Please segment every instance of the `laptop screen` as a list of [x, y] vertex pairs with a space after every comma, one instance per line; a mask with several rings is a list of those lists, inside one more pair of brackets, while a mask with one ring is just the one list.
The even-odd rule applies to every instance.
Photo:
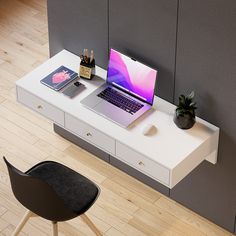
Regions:
[[120, 53], [113, 49], [111, 49], [107, 74], [107, 82], [123, 90], [152, 105], [153, 101], [155, 85], [157, 75], [157, 71], [131, 58]]

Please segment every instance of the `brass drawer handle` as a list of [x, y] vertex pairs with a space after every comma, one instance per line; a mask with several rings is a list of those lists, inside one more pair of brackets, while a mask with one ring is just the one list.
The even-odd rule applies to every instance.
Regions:
[[145, 165], [141, 160], [138, 164], [141, 166], [145, 166]]
[[89, 132], [85, 135], [90, 136], [91, 136], [93, 135]]
[[38, 105], [37, 108], [39, 109], [43, 109], [42, 105]]

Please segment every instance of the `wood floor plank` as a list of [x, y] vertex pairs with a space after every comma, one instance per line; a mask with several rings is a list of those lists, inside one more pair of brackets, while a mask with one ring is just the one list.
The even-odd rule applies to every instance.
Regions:
[[101, 207], [97, 205], [94, 205], [90, 210], [91, 214], [95, 216], [113, 227], [124, 234], [128, 236], [133, 235], [139, 236], [143, 236], [146, 234], [144, 234], [140, 231], [134, 227], [128, 224], [116, 216], [111, 213], [106, 211], [106, 210]]
[[[0, 30], [1, 34], [3, 34], [6, 38], [10, 36], [9, 35], [14, 31], [11, 30], [7, 27], [6, 26], [4, 23], [3, 24], [1, 20], [2, 18], [0, 13]], [[5, 63], [5, 60], [1, 58], [1, 65], [4, 61]]]
[[[164, 221], [167, 222], [173, 222], [172, 226], [175, 222], [175, 228], [181, 228], [183, 232], [184, 233], [192, 235], [196, 235], [199, 233], [196, 229], [185, 223], [178, 220], [178, 218], [165, 211], [158, 207], [147, 201], [141, 197], [120, 186], [112, 181], [108, 179], [104, 181], [102, 185], [108, 188], [114, 192], [116, 192], [131, 202], [138, 207], [144, 210], [153, 215], [153, 217], [158, 217]], [[160, 197], [164, 197], [165, 198], [164, 196], [160, 194]]]
[[[188, 235], [186, 234], [180, 230], [174, 227], [172, 227], [171, 223], [166, 222], [160, 218], [154, 216], [142, 209], [141, 209], [135, 213], [134, 217], [129, 223], [134, 226], [139, 228], [139, 230], [149, 235], [174, 235], [179, 236]], [[202, 236], [200, 233], [199, 236]]]
[[[9, 42], [10, 41], [4, 38], [4, 37], [0, 35], [1, 48], [3, 48], [5, 52], [6, 52], [11, 55], [15, 55], [20, 54], [25, 56], [22, 56], [19, 58], [29, 65], [31, 65], [37, 60], [41, 60], [46, 57], [45, 56], [38, 53], [33, 50], [31, 50], [27, 47], [25, 46], [23, 41], [20, 40], [20, 37], [18, 40], [13, 37], [13, 39]], [[11, 35], [15, 35], [11, 33], [10, 36], [8, 37], [12, 37]]]
[[63, 223], [59, 223], [58, 226], [59, 236], [75, 235], [82, 236], [86, 235], [91, 236], [90, 232], [88, 230], [87, 234], [85, 234], [73, 226], [71, 225], [67, 222], [61, 222]]
[[2, 75], [0, 75], [1, 83], [0, 84], [0, 88], [7, 91], [14, 87], [14, 84], [10, 81], [8, 79], [4, 79], [6, 78]]
[[[4, 206], [0, 204], [0, 216], [4, 214], [7, 210], [8, 209]], [[1, 219], [1, 218], [0, 217], [0, 219]]]
[[155, 202], [159, 197], [159, 193], [148, 186], [133, 178], [125, 174], [120, 175], [122, 176], [117, 177], [117, 176], [112, 178], [112, 181], [119, 184], [124, 187], [131, 190], [136, 193], [136, 194], [141, 195], [148, 201]]
[[39, 138], [33, 135], [27, 131], [21, 128], [13, 123], [2, 117], [0, 117], [0, 126], [4, 128], [4, 127], [10, 132], [20, 137], [27, 142], [32, 145], [33, 144], [37, 141], [39, 140]]
[[38, 10], [33, 7], [32, 7], [28, 4], [24, 4], [20, 1], [16, 1], [14, 0], [10, 1], [6, 0], [1, 0], [1, 5], [4, 11], [6, 8], [5, 9], [4, 4], [7, 4], [8, 7], [7, 7], [9, 10], [14, 9], [18, 9], [16, 10], [18, 11], [14, 10], [15, 14], [21, 15], [24, 14], [24, 15], [27, 14], [33, 16], [39, 12]]
[[16, 96], [15, 87], [10, 88], [6, 88], [2, 87], [1, 83], [0, 85], [0, 93], [1, 95], [5, 100], [14, 101], [16, 100]]
[[36, 123], [31, 123], [33, 122], [29, 120], [24, 117], [23, 117], [16, 113], [7, 109], [3, 106], [1, 106], [0, 109], [1, 115], [10, 121], [29, 132], [34, 135], [39, 137], [41, 139], [46, 141], [50, 143], [54, 146], [60, 150], [65, 150], [70, 144], [69, 142], [63, 139], [59, 136], [47, 131], [40, 126]]
[[[20, 221], [23, 216], [24, 212], [22, 212], [21, 216], [19, 216], [10, 211], [7, 211], [4, 215], [3, 213], [2, 219], [8, 222], [9, 222], [16, 227]], [[45, 236], [49, 234], [46, 234], [42, 231], [36, 227], [32, 226], [30, 223], [30, 218], [29, 220], [25, 225], [22, 230], [24, 232], [27, 234], [41, 236]]]
[[36, 58], [36, 60], [44, 60], [45, 62], [45, 56], [47, 59], [48, 55], [48, 48], [45, 47], [45, 48], [40, 45], [37, 43], [36, 43], [30, 39], [17, 32], [13, 32], [8, 36], [10, 37], [12, 42], [14, 42], [14, 44], [18, 45], [21, 47], [26, 48], [24, 49], [28, 52], [34, 53], [34, 55]]
[[[9, 223], [1, 218], [0, 219], [0, 232], [4, 230], [9, 224]], [[0, 233], [0, 235], [1, 235], [1, 234]]]
[[5, 98], [0, 95], [0, 102], [1, 104], [4, 100], [5, 102]]
[[[37, 1], [33, 0], [29, 1], [30, 0], [19, 0], [19, 2], [21, 2], [25, 4], [27, 6], [29, 6], [34, 9], [38, 11], [39, 12], [46, 12], [45, 9], [46, 4], [46, 0], [41, 0], [39, 1], [35, 0]], [[44, 20], [44, 22], [46, 18], [45, 16]]]
[[112, 227], [113, 228], [111, 228], [107, 231], [105, 235], [108, 236], [126, 236], [124, 234]]
[[[9, 81], [11, 84], [15, 82], [17, 79], [18, 81], [18, 77], [9, 72], [5, 70], [0, 67], [0, 79], [5, 81]], [[3, 82], [4, 81], [1, 81], [1, 85]]]
[[[37, 158], [31, 155], [26, 153], [22, 150], [21, 150], [13, 144], [9, 144], [7, 141], [0, 138], [0, 151], [2, 156], [4, 156], [12, 163], [18, 168], [22, 171], [25, 171], [31, 167], [39, 162], [44, 160], [44, 158], [43, 157]], [[1, 160], [0, 162], [2, 165], [3, 161], [3, 160]]]
[[228, 232], [212, 223], [208, 221], [204, 218], [200, 216], [188, 209], [182, 206], [171, 199], [161, 198], [156, 201], [155, 205], [156, 205], [167, 212], [179, 218], [179, 219], [195, 228], [199, 231], [199, 234], [201, 232], [207, 235], [211, 235], [220, 236], [227, 235]]
[[[32, 27], [34, 26], [30, 24], [24, 20], [25, 16], [27, 19], [28, 17], [26, 14], [20, 21], [19, 18], [16, 14], [15, 17], [11, 17], [12, 14], [14, 14], [14, 9], [6, 9], [1, 11], [0, 12], [0, 18], [2, 19], [1, 23], [3, 26], [3, 24], [13, 32], [14, 31], [18, 31], [19, 33], [41, 45], [43, 45], [48, 42], [46, 40], [46, 39], [42, 37], [42, 34], [46, 32], [47, 29], [45, 27], [43, 31], [41, 27], [40, 28], [40, 29]], [[20, 55], [21, 58], [24, 55]], [[32, 19], [33, 22], [33, 18], [29, 18]]]
[[[121, 197], [117, 194], [109, 190], [102, 186], [100, 186], [101, 190], [101, 198], [97, 200], [101, 205], [106, 206], [108, 205], [107, 210], [107, 211], [112, 210], [110, 211], [114, 210], [115, 212], [116, 207], [120, 212], [121, 210], [121, 215], [125, 213], [129, 214], [127, 215], [128, 219], [130, 214], [130, 216], [140, 208], [136, 206], [136, 205], [129, 201], [124, 198]], [[112, 207], [113, 205], [114, 207], [114, 208]]]
[[23, 69], [15, 65], [14, 65], [10, 62], [5, 60], [4, 62], [0, 64], [0, 68], [6, 71], [11, 71], [11, 74], [17, 76], [18, 79], [22, 77], [26, 74], [26, 71]]
[[19, 137], [18, 137], [4, 128], [0, 127], [0, 132], [3, 138], [3, 139], [12, 144], [22, 151], [28, 154], [33, 156], [39, 160], [45, 159], [48, 155], [47, 153], [43, 152], [39, 149], [34, 146], [31, 145], [26, 142]]
[[[111, 179], [107, 179], [101, 184], [105, 187], [119, 195], [124, 198], [128, 201], [133, 203], [134, 204], [138, 207], [147, 207], [151, 209], [153, 205], [152, 202], [150, 202], [143, 198], [143, 194], [138, 194], [130, 189], [126, 187], [122, 186], [118, 183], [111, 180]], [[158, 197], [157, 195], [158, 200], [162, 195], [163, 194], [157, 193]]]
[[32, 110], [27, 107], [23, 106], [15, 100], [13, 101], [9, 101], [7, 98], [2, 104], [2, 106], [6, 108], [7, 110], [3, 110], [6, 112], [3, 114], [7, 113], [8, 110], [14, 112], [13, 115], [15, 112], [18, 116], [19, 115], [30, 122], [35, 124], [46, 131], [47, 131], [56, 136], [59, 136], [54, 134], [52, 127], [52, 122], [47, 119], [40, 114]]
[[1, 188], [0, 197], [0, 205], [6, 208], [1, 216], [5, 214], [8, 210], [10, 210], [16, 214], [19, 215], [22, 211], [24, 208], [15, 198], [14, 196], [11, 188], [10, 185], [6, 185], [2, 183], [0, 183]]
[[[111, 227], [110, 225], [101, 220], [95, 216], [90, 214], [90, 209], [86, 214], [96, 226], [100, 231], [101, 233], [105, 234], [105, 232], [109, 230]], [[68, 225], [69, 224], [73, 226], [82, 232], [86, 235], [86, 232], [88, 232], [88, 226], [79, 218], [81, 217], [78, 217], [73, 219], [69, 221], [68, 220]], [[89, 231], [90, 233], [92, 232], [90, 231]]]
[[[18, 203], [15, 198], [12, 192], [12, 189], [10, 187], [10, 182], [8, 178], [8, 184], [4, 183], [5, 182], [0, 182], [0, 185], [2, 192], [0, 192], [0, 195], [2, 199], [0, 201], [1, 202], [0, 204], [7, 208], [7, 210], [12, 209], [11, 207], [13, 207], [13, 210], [15, 206], [19, 204]], [[18, 210], [22, 210], [22, 207], [19, 207]], [[5, 172], [6, 176], [8, 176], [7, 172], [6, 174]], [[19, 213], [18, 211], [16, 214]], [[2, 173], [1, 174], [2, 176]], [[8, 208], [9, 207], [11, 208]], [[5, 215], [5, 212], [4, 213]]]
[[[3, 232], [2, 230], [0, 235], [3, 236], [11, 236], [15, 228], [15, 226], [11, 224], [10, 224], [5, 228], [4, 228]], [[28, 234], [27, 234], [22, 231], [21, 231], [18, 236], [28, 236]]]
[[53, 234], [52, 233], [52, 224], [51, 222], [40, 217], [36, 217], [38, 216], [30, 218], [29, 224], [30, 223], [33, 227], [37, 227], [38, 228], [46, 234], [49, 235]]
[[35, 144], [34, 142], [34, 146], [38, 148], [43, 151], [49, 155], [54, 157], [58, 159], [61, 158], [62, 160], [67, 158], [69, 155], [68, 156], [65, 152], [61, 151], [54, 146], [50, 143], [45, 141], [46, 140], [39, 139]]

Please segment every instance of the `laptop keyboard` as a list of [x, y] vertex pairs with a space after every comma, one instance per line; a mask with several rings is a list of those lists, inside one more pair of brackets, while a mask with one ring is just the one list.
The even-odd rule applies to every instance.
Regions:
[[144, 106], [140, 103], [128, 97], [114, 89], [110, 88], [112, 87], [107, 87], [107, 88], [97, 95], [99, 97], [120, 108], [125, 111], [133, 115], [135, 113]]

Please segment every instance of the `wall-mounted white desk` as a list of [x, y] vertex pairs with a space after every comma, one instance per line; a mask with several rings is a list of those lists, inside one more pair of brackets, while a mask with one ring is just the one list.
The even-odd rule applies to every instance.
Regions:
[[[82, 99], [103, 83], [106, 76], [106, 71], [98, 67], [96, 69], [97, 75], [103, 79], [96, 78], [91, 81], [84, 80], [80, 81], [87, 87], [84, 91], [72, 99], [41, 84], [40, 80], [60, 66], [63, 65], [73, 70], [78, 71], [80, 61], [79, 57], [65, 50], [63, 50], [43, 64], [16, 82], [17, 94], [17, 98], [19, 102], [47, 117], [60, 127], [90, 143], [126, 164], [167, 187], [172, 188], [204, 160], [207, 160], [215, 164], [217, 160], [217, 156], [219, 133], [219, 128], [199, 118], [193, 128], [189, 130], [182, 130], [176, 127], [173, 121], [173, 117], [175, 106], [160, 98], [155, 97], [155, 103], [153, 109], [135, 122], [129, 129], [125, 129], [84, 107], [80, 103], [81, 98]], [[151, 123], [157, 127], [157, 131], [149, 136], [144, 136], [141, 131], [142, 126], [146, 123]]]

